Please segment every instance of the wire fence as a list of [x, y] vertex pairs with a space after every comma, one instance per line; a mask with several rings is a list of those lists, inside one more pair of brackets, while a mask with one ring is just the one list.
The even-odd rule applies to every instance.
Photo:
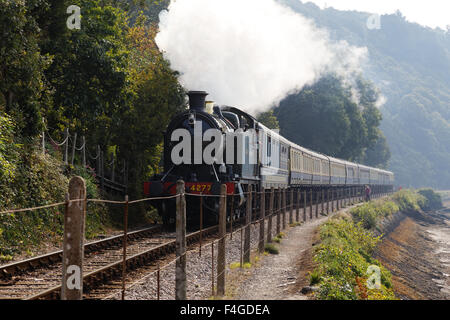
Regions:
[[[64, 138], [62, 142], [58, 142], [51, 135], [43, 120], [44, 126], [41, 137], [42, 151], [44, 154], [49, 151], [48, 145], [51, 145], [55, 151], [62, 152], [63, 161], [65, 165], [75, 165], [78, 159], [80, 165], [84, 168], [90, 167], [95, 168], [96, 176], [100, 183], [101, 190], [107, 188], [115, 191], [119, 191], [125, 194], [127, 192], [128, 176], [128, 168], [126, 159], [119, 161], [114, 153], [108, 157], [111, 159], [108, 161], [107, 157], [99, 144], [94, 146], [88, 144], [85, 136], [81, 136], [81, 144], [79, 143], [78, 134], [76, 133], [71, 134], [67, 127], [64, 131]], [[89, 150], [95, 148], [96, 155], [93, 157]]]
[[[124, 201], [80, 198], [72, 199], [66, 194], [66, 201], [32, 208], [7, 210], [0, 213], [0, 215], [29, 212], [61, 206], [65, 207], [65, 213], [74, 204], [84, 204], [85, 212], [88, 203], [100, 203], [123, 206], [124, 216], [122, 289], [112, 293], [105, 299], [119, 299], [121, 294], [122, 299], [175, 299], [177, 287], [177, 265], [184, 260], [186, 264], [184, 271], [186, 299], [202, 299], [218, 294], [219, 280], [227, 278], [234, 269], [244, 270], [248, 264], [255, 261], [254, 257], [264, 253], [266, 244], [270, 242], [290, 225], [318, 218], [320, 214], [327, 215], [345, 205], [363, 201], [363, 193], [361, 188], [354, 188], [334, 190], [292, 189], [276, 189], [260, 191], [247, 191], [242, 194], [194, 194], [186, 192], [184, 186], [174, 195], [147, 198], [129, 201], [127, 196]], [[222, 222], [222, 230], [228, 231], [221, 237], [212, 237], [206, 234], [203, 240], [203, 223], [200, 223], [200, 240], [194, 245], [190, 246], [171, 260], [164, 259], [153, 262], [151, 271], [135, 280], [127, 281], [127, 257], [128, 208], [132, 205], [148, 202], [176, 200], [177, 206], [177, 216], [184, 213], [184, 219], [189, 208], [180, 209], [179, 204], [188, 198], [200, 198], [215, 198], [225, 205], [224, 213], [226, 217]], [[374, 194], [377, 198], [390, 192], [386, 189]], [[243, 195], [246, 200], [244, 207], [237, 204]], [[188, 201], [188, 205], [198, 205], [197, 201]], [[226, 249], [219, 255], [221, 243]], [[186, 243], [186, 229], [184, 229], [184, 243]], [[177, 230], [177, 252], [179, 247]], [[226, 290], [222, 287], [220, 295]]]

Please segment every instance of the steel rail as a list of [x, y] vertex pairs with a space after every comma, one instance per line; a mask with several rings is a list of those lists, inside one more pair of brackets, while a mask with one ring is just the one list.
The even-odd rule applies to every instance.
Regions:
[[[0, 266], [0, 279], [6, 279], [14, 275], [39, 268], [40, 267], [44, 268], [62, 261], [63, 251], [59, 250], [54, 252], [53, 252], [28, 259]], [[121, 245], [123, 240], [123, 234], [118, 235], [95, 241], [87, 243], [84, 248], [85, 252], [85, 255], [105, 249], [115, 245]], [[127, 239], [133, 240], [145, 237], [149, 237], [153, 234], [161, 231], [161, 226], [157, 225], [149, 228], [144, 228], [128, 233]]]
[[[176, 240], [172, 240], [168, 242], [134, 255], [127, 257], [126, 262], [127, 270], [133, 270], [167, 255], [175, 253], [176, 247]], [[121, 277], [122, 264], [123, 260], [118, 260], [108, 265], [88, 273], [83, 276], [83, 287], [86, 292], [102, 284], [107, 280], [117, 279]], [[25, 300], [52, 299], [57, 299], [60, 297], [61, 285], [59, 285], [25, 298]], [[208, 236], [218, 232], [218, 225], [199, 231], [197, 231], [187, 235], [186, 240], [188, 246], [196, 243], [200, 237], [200, 234]]]

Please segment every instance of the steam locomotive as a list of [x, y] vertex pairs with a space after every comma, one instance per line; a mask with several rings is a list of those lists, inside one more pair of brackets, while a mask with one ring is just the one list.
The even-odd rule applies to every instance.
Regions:
[[[227, 195], [234, 195], [232, 205], [228, 205], [228, 217], [239, 217], [245, 213], [246, 192], [252, 185], [252, 190], [261, 191], [273, 188], [318, 189], [325, 189], [341, 187], [359, 187], [369, 185], [373, 191], [388, 192], [392, 190], [394, 181], [394, 173], [338, 159], [309, 150], [286, 139], [273, 130], [267, 128], [253, 117], [240, 109], [228, 106], [218, 106], [206, 99], [208, 93], [201, 91], [189, 91], [189, 109], [175, 116], [170, 123], [164, 135], [163, 173], [155, 176], [144, 184], [144, 193], [150, 197], [170, 196], [176, 194], [176, 181], [184, 180], [187, 194], [219, 195], [221, 184], [227, 184]], [[199, 221], [199, 207], [202, 202], [205, 221], [215, 222], [218, 216], [219, 199], [215, 197], [206, 197], [200, 202], [198, 197], [187, 196], [187, 221]], [[175, 221], [175, 200], [165, 200], [154, 203], [165, 224], [169, 225]], [[211, 153], [213, 161], [202, 158], [215, 142], [215, 148]], [[181, 141], [185, 147], [180, 149]], [[210, 139], [202, 139], [208, 135]], [[220, 140], [220, 136], [227, 137]], [[215, 140], [210, 137], [215, 135]]]

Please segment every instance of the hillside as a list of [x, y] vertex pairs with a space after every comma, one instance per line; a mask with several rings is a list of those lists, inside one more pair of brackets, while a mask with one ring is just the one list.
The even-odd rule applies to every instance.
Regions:
[[[405, 20], [401, 13], [381, 16], [381, 29], [367, 29], [367, 20], [372, 14], [352, 11], [341, 11], [329, 8], [323, 10], [311, 3], [303, 3], [297, 0], [278, 0], [294, 10], [315, 21], [318, 26], [328, 30], [333, 40], [346, 40], [349, 44], [361, 47], [367, 47], [369, 54], [364, 76], [374, 82], [387, 100], [381, 110], [383, 117], [381, 128], [387, 139], [392, 155], [389, 168], [395, 172], [398, 184], [411, 187], [429, 186], [440, 188], [449, 188], [450, 182], [450, 33], [439, 29], [433, 30]], [[280, 121], [281, 129], [283, 125]]]

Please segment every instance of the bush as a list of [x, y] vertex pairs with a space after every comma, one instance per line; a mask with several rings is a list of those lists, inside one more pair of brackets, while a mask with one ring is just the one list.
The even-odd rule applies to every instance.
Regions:
[[[0, 211], [41, 206], [60, 202], [64, 202], [69, 180], [64, 174], [64, 165], [54, 157], [47, 154], [43, 155], [41, 150], [32, 146], [40, 145], [38, 140], [27, 141], [24, 145], [18, 143], [14, 135], [15, 125], [9, 118], [0, 113]], [[63, 235], [63, 205], [55, 208], [0, 216], [0, 260], [11, 260], [13, 255], [25, 251], [31, 253], [31, 248], [39, 246], [43, 241], [52, 242], [59, 245]], [[103, 226], [107, 220], [105, 207], [101, 205], [89, 204], [86, 220], [86, 238], [91, 238], [103, 231]], [[88, 198], [98, 198], [98, 192], [94, 177], [92, 173], [82, 168], [75, 168], [73, 174], [79, 175], [86, 179], [87, 187]]]
[[310, 277], [310, 285], [312, 286], [320, 283], [321, 279], [321, 275], [319, 271], [317, 270], [313, 270], [313, 271], [309, 273]]
[[423, 210], [427, 211], [434, 210], [442, 208], [443, 204], [442, 203], [442, 199], [440, 195], [436, 193], [431, 189], [421, 189], [417, 192], [424, 197], [425, 197], [425, 202], [422, 207]]
[[366, 229], [371, 229], [375, 227], [379, 219], [389, 216], [399, 211], [399, 206], [395, 202], [391, 201], [381, 200], [364, 203], [363, 205], [362, 205], [351, 210], [350, 212], [353, 218], [357, 222], [361, 222], [363, 227]]
[[[314, 281], [319, 281], [320, 286], [317, 296], [320, 299], [345, 300], [368, 299], [376, 297], [378, 299], [394, 299], [395, 297], [392, 290], [391, 277], [390, 273], [376, 260], [371, 257], [373, 251], [380, 239], [364, 228], [361, 222], [355, 223], [350, 219], [340, 218], [325, 223], [320, 229], [320, 236], [322, 243], [317, 249], [314, 259], [319, 265], [310, 275], [314, 275]], [[371, 290], [365, 288], [361, 292], [361, 284], [364, 285], [367, 280], [367, 270], [370, 265], [378, 265], [381, 270], [381, 281], [382, 285], [380, 290], [373, 289]]]
[[279, 250], [278, 249], [275, 245], [271, 244], [266, 244], [265, 247], [265, 252], [267, 252], [271, 254], [279, 254]]
[[400, 190], [392, 196], [393, 200], [396, 202], [399, 207], [401, 211], [417, 211], [421, 209], [421, 207], [425, 206], [426, 198], [423, 196], [411, 190]]
[[[0, 205], [2, 210], [35, 207], [64, 201], [64, 196], [67, 191], [68, 179], [62, 174], [62, 170], [57, 161], [51, 157], [44, 155], [38, 150], [29, 149], [21, 154], [21, 158], [17, 163], [17, 168], [14, 179], [2, 184], [0, 197], [8, 196], [8, 201], [2, 201]], [[63, 232], [63, 223], [62, 206], [55, 208], [0, 216], [0, 227], [3, 231], [0, 235], [0, 255], [7, 257], [39, 245], [43, 241], [61, 239]]]

